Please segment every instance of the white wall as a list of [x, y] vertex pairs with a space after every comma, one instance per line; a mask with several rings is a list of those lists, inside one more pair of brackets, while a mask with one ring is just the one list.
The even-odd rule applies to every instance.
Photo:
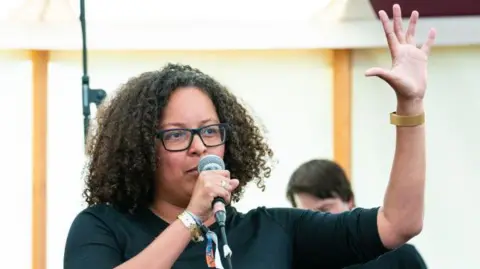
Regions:
[[0, 91], [0, 110], [2, 116], [0, 138], [0, 170], [2, 174], [0, 181], [4, 189], [0, 198], [0, 202], [2, 206], [2, 221], [0, 221], [0, 237], [4, 243], [0, 248], [2, 267], [9, 268], [31, 268], [31, 244], [32, 188], [32, 157], [31, 153], [32, 143], [32, 106], [31, 63], [27, 52], [14, 52], [0, 51], [0, 80], [2, 84]]
[[[427, 157], [428, 162], [425, 224], [423, 233], [413, 241], [425, 258], [430, 268], [440, 269], [461, 268], [480, 268], [480, 263], [476, 249], [480, 234], [480, 218], [476, 213], [480, 184], [477, 164], [480, 159], [480, 128], [477, 117], [480, 106], [480, 95], [478, 78], [480, 73], [478, 61], [480, 57], [480, 47], [446, 48], [433, 50], [429, 65], [429, 77], [428, 92], [426, 97]], [[388, 179], [393, 156], [395, 128], [389, 124], [389, 113], [395, 110], [395, 99], [392, 90], [380, 79], [363, 77], [364, 71], [370, 67], [377, 66], [389, 67], [390, 59], [387, 50], [357, 50], [354, 54], [353, 97], [353, 182], [359, 206], [375, 206], [381, 204]]]
[[[300, 51], [286, 51], [202, 52], [168, 52], [161, 53], [149, 52], [91, 52], [89, 65], [91, 78], [91, 87], [102, 88], [110, 92], [127, 79], [142, 72], [161, 68], [167, 61], [189, 63], [212, 75], [225, 84], [251, 107], [268, 129], [270, 141], [279, 162], [271, 177], [266, 183], [267, 189], [263, 194], [254, 187], [247, 192], [243, 200], [237, 205], [238, 209], [244, 211], [260, 205], [273, 206], [288, 206], [284, 194], [287, 181], [291, 173], [300, 163], [311, 158], [320, 157], [331, 158], [333, 150], [331, 92], [332, 85], [331, 54], [320, 50]], [[67, 233], [73, 218], [83, 207], [81, 193], [83, 186], [81, 175], [84, 160], [83, 151], [83, 125], [81, 105], [81, 59], [79, 53], [53, 52], [49, 69], [48, 154], [48, 237], [47, 261], [49, 269], [62, 268], [63, 249]], [[291, 131], [292, 126], [302, 131]]]

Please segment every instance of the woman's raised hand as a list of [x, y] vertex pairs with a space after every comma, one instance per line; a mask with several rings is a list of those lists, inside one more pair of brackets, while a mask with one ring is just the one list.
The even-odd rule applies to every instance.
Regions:
[[427, 41], [418, 49], [415, 39], [415, 34], [416, 26], [419, 16], [417, 11], [412, 12], [406, 33], [402, 27], [402, 17], [400, 5], [396, 4], [393, 7], [393, 26], [390, 22], [388, 16], [384, 10], [380, 11], [379, 14], [387, 40], [392, 60], [392, 66], [390, 70], [377, 67], [367, 70], [365, 76], [376, 76], [387, 82], [396, 92], [399, 101], [408, 101], [412, 100], [423, 99], [426, 90], [427, 78], [427, 61], [430, 50], [435, 40], [436, 33], [434, 29], [429, 30]]

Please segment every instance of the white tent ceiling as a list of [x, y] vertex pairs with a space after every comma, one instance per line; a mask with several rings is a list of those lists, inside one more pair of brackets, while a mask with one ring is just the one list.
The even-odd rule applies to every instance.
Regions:
[[[241, 1], [225, 0], [86, 0], [88, 43], [90, 49], [142, 50], [217, 49], [299, 49], [322, 48], [368, 48], [385, 46], [384, 36], [369, 0], [268, 0], [245, 0]], [[79, 18], [79, 0], [0, 0], [0, 49], [23, 49], [76, 50], [81, 48], [81, 38]], [[417, 34], [425, 36], [430, 28], [434, 26], [438, 31], [437, 45], [447, 46], [480, 44], [480, 17], [456, 17], [454, 18], [433, 18], [421, 19], [417, 26]]]
[[[118, 0], [96, 0], [95, 4], [90, 1], [87, 13], [90, 20], [129, 21], [237, 21], [297, 21], [308, 20], [316, 10], [322, 9], [331, 0], [302, 0], [298, 1], [256, 0], [231, 1], [219, 0], [177, 0], [173, 1], [169, 0], [144, 0], [140, 1]], [[74, 7], [78, 10], [78, 4]], [[109, 13], [104, 11], [109, 9]]]
[[[178, 22], [207, 21], [211, 22], [226, 21], [247, 22], [262, 21], [307, 21], [318, 11], [326, 7], [332, 0], [310, 0], [288, 1], [265, 0], [259, 1], [253, 0], [235, 1], [213, 0], [135, 0], [95, 0], [86, 2], [86, 10], [87, 20], [93, 22], [152, 22], [165, 21]], [[59, 17], [63, 20], [77, 20], [80, 8], [80, 0], [0, 0], [0, 20], [17, 20], [23, 13], [33, 9], [38, 12], [49, 16], [44, 16], [45, 20], [59, 21]], [[27, 18], [27, 20], [40, 20], [41, 15]]]

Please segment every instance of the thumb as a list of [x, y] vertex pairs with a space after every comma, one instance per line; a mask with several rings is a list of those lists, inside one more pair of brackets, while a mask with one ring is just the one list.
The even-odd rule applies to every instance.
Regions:
[[237, 179], [231, 179], [229, 183], [230, 183], [231, 191], [235, 190], [239, 185], [239, 180]]
[[390, 71], [382, 68], [374, 67], [376, 68], [372, 68], [368, 69], [365, 73], [365, 76], [369, 77], [374, 76], [376, 76], [382, 79], [387, 82], [392, 80], [393, 78], [393, 76]]

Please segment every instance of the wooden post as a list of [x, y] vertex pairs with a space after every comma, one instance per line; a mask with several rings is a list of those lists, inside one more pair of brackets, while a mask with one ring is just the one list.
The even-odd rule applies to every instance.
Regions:
[[333, 50], [333, 108], [334, 126], [333, 130], [334, 152], [334, 159], [345, 171], [348, 177], [351, 178], [351, 106], [352, 93], [351, 88], [352, 85], [351, 50], [347, 49]]
[[46, 145], [47, 125], [47, 90], [49, 51], [43, 51], [31, 50], [32, 72], [32, 78], [33, 112], [32, 147], [33, 169], [32, 181], [33, 188], [32, 211], [32, 269], [46, 269], [46, 211], [47, 207], [46, 202], [47, 195], [46, 192], [47, 186], [46, 179], [47, 149]]

